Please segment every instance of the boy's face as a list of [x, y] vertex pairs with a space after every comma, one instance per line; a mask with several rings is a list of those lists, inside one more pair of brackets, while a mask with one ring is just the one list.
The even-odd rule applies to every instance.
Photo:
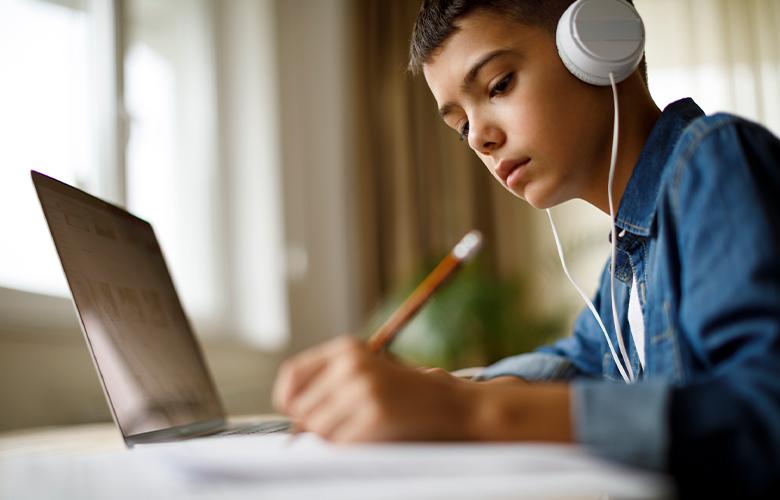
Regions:
[[463, 18], [458, 24], [460, 29], [450, 37], [422, 69], [445, 123], [459, 132], [504, 188], [538, 208], [547, 208], [574, 198], [584, 198], [595, 188], [606, 190], [605, 164], [608, 167], [612, 120], [612, 96], [601, 88], [582, 83], [567, 71], [559, 57], [553, 36], [542, 29], [511, 22], [491, 13], [477, 12]]

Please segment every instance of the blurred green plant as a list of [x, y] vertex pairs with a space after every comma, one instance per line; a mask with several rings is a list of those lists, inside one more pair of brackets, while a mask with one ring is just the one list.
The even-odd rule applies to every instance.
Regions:
[[[450, 278], [396, 338], [390, 349], [392, 353], [413, 365], [439, 367], [450, 370], [471, 366], [486, 365], [505, 357], [529, 351], [560, 336], [565, 330], [565, 314], [544, 315], [530, 307], [528, 280], [521, 277], [503, 278], [495, 276], [483, 258], [479, 257]], [[404, 286], [394, 291], [367, 323], [364, 333], [367, 338], [392, 313], [436, 264], [432, 262]]]

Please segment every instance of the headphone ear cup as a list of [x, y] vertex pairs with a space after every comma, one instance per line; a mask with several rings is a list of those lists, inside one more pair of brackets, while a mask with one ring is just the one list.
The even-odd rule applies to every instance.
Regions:
[[590, 84], [600, 86], [604, 85], [601, 79], [595, 77], [581, 70], [571, 59], [566, 51], [561, 51], [559, 45], [559, 55], [564, 65], [574, 76], [583, 81]]
[[645, 36], [644, 26], [641, 18], [633, 6], [622, 0], [577, 0], [561, 16], [556, 31], [556, 42], [559, 54], [566, 68], [577, 78], [587, 83], [600, 86], [610, 85], [610, 72], [617, 83], [623, 81], [636, 70], [644, 54]]

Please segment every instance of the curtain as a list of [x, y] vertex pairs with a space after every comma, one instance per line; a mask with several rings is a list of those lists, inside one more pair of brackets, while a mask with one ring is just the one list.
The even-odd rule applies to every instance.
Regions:
[[411, 30], [420, 4], [420, 0], [354, 0], [353, 5], [354, 23], [356, 130], [354, 149], [357, 157], [355, 177], [360, 240], [362, 307], [367, 313], [393, 288], [416, 273], [425, 262], [442, 257], [469, 229], [478, 228], [485, 236], [484, 257], [494, 271], [501, 273], [521, 273], [528, 245], [523, 242], [523, 232], [528, 230], [530, 208], [505, 191], [493, 179], [479, 160], [439, 118], [435, 102], [422, 76], [414, 76], [406, 71]]
[[647, 51], [651, 91], [660, 106], [686, 95], [693, 96], [706, 112], [728, 111], [758, 121], [780, 135], [780, 0], [636, 0], [637, 7], [645, 21], [647, 32]]

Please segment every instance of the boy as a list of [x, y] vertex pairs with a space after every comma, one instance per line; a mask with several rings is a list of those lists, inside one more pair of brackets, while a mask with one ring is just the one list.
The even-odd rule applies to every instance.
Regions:
[[[300, 354], [283, 365], [274, 388], [274, 405], [305, 428], [337, 442], [387, 440], [527, 440], [583, 443], [595, 452], [622, 462], [674, 473], [682, 496], [708, 488], [734, 488], [744, 494], [770, 494], [780, 487], [780, 209], [780, 141], [758, 125], [725, 114], [706, 117], [691, 99], [675, 102], [661, 112], [651, 99], [642, 66], [619, 84], [620, 138], [612, 191], [616, 206], [617, 244], [615, 299], [634, 383], [624, 384], [597, 322], [587, 309], [578, 317], [571, 336], [535, 352], [506, 359], [486, 369], [478, 382], [461, 381], [440, 370], [421, 372], [370, 354], [360, 340], [344, 337]], [[613, 121], [611, 88], [589, 85], [575, 78], [565, 67], [556, 50], [555, 29], [560, 16], [573, 0], [425, 0], [413, 31], [410, 66], [422, 70], [446, 124], [455, 130], [504, 187], [536, 208], [547, 208], [578, 197], [609, 214], [607, 189]], [[603, 319], [612, 319], [609, 263], [593, 303]], [[617, 337], [611, 321], [603, 321], [614, 344]]]

